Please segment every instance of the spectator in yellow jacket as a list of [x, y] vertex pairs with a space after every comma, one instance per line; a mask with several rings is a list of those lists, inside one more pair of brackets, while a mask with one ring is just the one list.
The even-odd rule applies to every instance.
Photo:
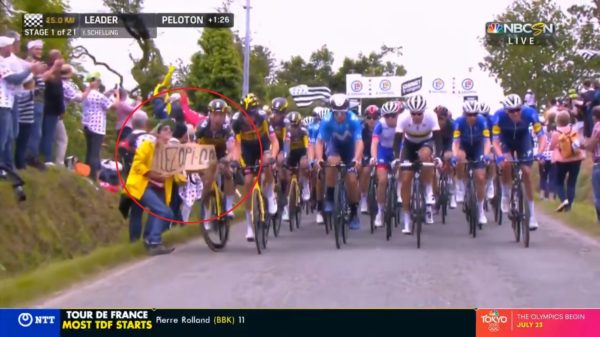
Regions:
[[[174, 124], [171, 120], [161, 122], [155, 129], [156, 139], [155, 141], [148, 140], [139, 145], [135, 153], [132, 164], [131, 170], [127, 178], [126, 187], [132, 197], [139, 201], [140, 204], [154, 213], [167, 219], [173, 218], [173, 214], [169, 206], [172, 197], [171, 193], [174, 180], [178, 182], [185, 182], [185, 176], [181, 175], [169, 176], [163, 174], [159, 172], [152, 171], [152, 166], [154, 154], [156, 149], [167, 145], [172, 136]], [[175, 249], [163, 245], [161, 236], [164, 230], [168, 229], [169, 221], [165, 220], [149, 215], [144, 231], [144, 241], [149, 254], [152, 255], [169, 254]]]

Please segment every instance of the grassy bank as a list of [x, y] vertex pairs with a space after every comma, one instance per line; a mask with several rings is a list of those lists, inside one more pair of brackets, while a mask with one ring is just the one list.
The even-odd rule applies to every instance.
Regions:
[[[577, 229], [595, 237], [600, 237], [600, 226], [596, 222], [596, 214], [593, 202], [593, 194], [591, 181], [592, 173], [592, 164], [591, 160], [587, 159], [582, 164], [577, 183], [575, 201], [571, 211], [566, 213], [558, 213], [554, 211], [560, 202], [551, 200], [538, 201], [541, 210], [553, 217], [559, 219], [563, 222]], [[533, 170], [536, 174], [536, 181], [540, 181], [537, 175], [537, 170]]]
[[[0, 278], [0, 307], [22, 306], [41, 297], [65, 288], [117, 265], [145, 257], [146, 253], [141, 242], [130, 244], [128, 240], [128, 223], [122, 217], [117, 208], [119, 196], [95, 188], [84, 178], [79, 177], [63, 169], [57, 168], [43, 173], [33, 170], [24, 171], [22, 176], [26, 182], [25, 190], [28, 198], [24, 203], [18, 204], [8, 183], [0, 182]], [[198, 225], [177, 227], [165, 233], [164, 239], [167, 244], [180, 243], [200, 236], [201, 232]]]

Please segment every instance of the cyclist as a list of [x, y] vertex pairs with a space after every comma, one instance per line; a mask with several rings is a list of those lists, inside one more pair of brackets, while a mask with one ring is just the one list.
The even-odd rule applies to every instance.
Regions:
[[[489, 200], [493, 199], [495, 195], [495, 191], [494, 180], [496, 176], [496, 165], [488, 165], [486, 173], [486, 196]], [[479, 108], [480, 114], [485, 118], [489, 129], [490, 135], [492, 134], [493, 120], [492, 116], [490, 114], [490, 106], [483, 102], [479, 102]], [[493, 156], [493, 146], [491, 155]]]
[[[345, 94], [333, 94], [330, 99], [330, 107], [332, 111], [321, 123], [316, 145], [316, 157], [318, 162], [322, 165], [324, 164], [324, 145], [326, 144], [326, 151], [328, 165], [336, 165], [341, 162], [354, 168], [349, 170], [346, 184], [351, 213], [351, 217], [350, 228], [355, 230], [360, 228], [360, 223], [357, 212], [357, 208], [360, 197], [356, 172], [358, 170], [363, 152], [363, 145], [361, 131], [361, 124], [357, 116], [349, 110], [349, 101]], [[333, 211], [334, 188], [336, 181], [335, 168], [329, 168], [325, 170], [326, 182], [326, 198], [323, 211], [329, 213]]]
[[362, 132], [362, 139], [364, 146], [362, 164], [362, 166], [359, 177], [359, 181], [361, 193], [360, 208], [361, 213], [368, 213], [367, 199], [367, 195], [370, 176], [370, 169], [369, 165], [371, 156], [371, 140], [373, 136], [373, 130], [379, 119], [379, 108], [375, 105], [369, 105], [365, 111], [365, 117], [363, 121]]
[[[321, 122], [324, 116], [329, 112], [329, 108], [319, 107], [315, 107], [312, 114], [315, 120], [313, 124], [308, 127], [309, 139], [309, 144], [307, 154], [308, 159], [312, 166], [314, 166], [316, 156], [315, 151], [318, 136]], [[312, 178], [311, 182], [315, 187], [316, 192], [317, 208], [316, 220], [317, 224], [324, 224], [324, 219], [322, 214], [323, 208], [322, 200], [323, 192], [323, 184], [318, 181], [318, 176], [316, 173]]]
[[[288, 103], [287, 99], [281, 97], [277, 97], [272, 100], [269, 108], [271, 112], [269, 119], [269, 123], [273, 129], [280, 145], [280, 147], [283, 147], [285, 139], [286, 133], [289, 123], [287, 116]], [[276, 169], [282, 173], [285, 160], [283, 151], [279, 151], [277, 158], [277, 164]], [[280, 176], [279, 183], [281, 187], [282, 195], [277, 197], [282, 197], [288, 194], [285, 192], [287, 184], [285, 172]], [[285, 220], [288, 216], [284, 210], [282, 216]]]
[[372, 141], [370, 151], [370, 165], [377, 165], [377, 178], [378, 182], [377, 189], [377, 194], [378, 212], [375, 219], [375, 226], [380, 227], [384, 225], [382, 220], [384, 204], [386, 199], [385, 193], [387, 186], [387, 171], [391, 169], [391, 163], [394, 159], [394, 145], [395, 131], [397, 123], [397, 117], [400, 110], [400, 106], [396, 101], [391, 101], [384, 104], [381, 109], [382, 118], [377, 123], [373, 130]]
[[[411, 114], [403, 114], [398, 120], [396, 131], [399, 136], [395, 137], [403, 142], [402, 147], [401, 160], [412, 162], [419, 160], [422, 162], [432, 162], [434, 151], [434, 140], [435, 133], [440, 131], [438, 120], [436, 114], [430, 111], [426, 111], [427, 102], [420, 94], [407, 98], [406, 105]], [[425, 187], [425, 197], [428, 210], [426, 213], [426, 223], [430, 224], [433, 223], [433, 216], [431, 210], [431, 205], [434, 205], [435, 201], [432, 184], [433, 180], [433, 168], [423, 167], [422, 177]], [[411, 168], [403, 168], [401, 193], [403, 200], [410, 200], [412, 181], [414, 174]], [[411, 234], [410, 202], [405, 202], [402, 204], [403, 212], [404, 227], [402, 232], [405, 234]], [[400, 149], [400, 146], [395, 146], [396, 151]]]
[[[294, 111], [289, 114], [289, 127], [286, 132], [286, 136], [284, 146], [284, 158], [286, 158], [288, 167], [299, 167], [299, 181], [301, 182], [302, 190], [302, 199], [306, 202], [310, 200], [310, 190], [307, 175], [308, 162], [307, 159], [307, 150], [309, 143], [308, 134], [308, 130], [301, 125], [301, 117], [300, 113]], [[284, 215], [283, 220], [289, 220], [288, 206], [286, 204], [283, 214]], [[286, 182], [291, 180], [290, 172], [286, 172]]]
[[[444, 165], [442, 169], [449, 174], [450, 178], [454, 178], [454, 174], [450, 165], [450, 160], [452, 156], [452, 150], [454, 138], [454, 127], [455, 122], [452, 118], [452, 116], [446, 107], [439, 105], [434, 110], [437, 116], [438, 122], [440, 127], [440, 131], [435, 139], [436, 155], [437, 157], [442, 159]], [[450, 208], [453, 209], [457, 207], [456, 193], [452, 193], [450, 197]]]
[[489, 159], [491, 146], [489, 129], [485, 117], [479, 115], [479, 104], [475, 101], [466, 101], [463, 105], [463, 116], [457, 119], [455, 123], [454, 140], [452, 148], [452, 164], [457, 167], [456, 174], [456, 197], [457, 201], [464, 201], [465, 189], [465, 160], [478, 162], [474, 167], [474, 178], [479, 211], [479, 224], [487, 224], [487, 219], [484, 209], [485, 169], [486, 163]]
[[[267, 115], [264, 111], [259, 109], [258, 99], [254, 94], [250, 93], [242, 99], [242, 108], [246, 110], [248, 117], [242, 112], [235, 113], [232, 118], [232, 128], [236, 138], [236, 151], [241, 154], [240, 163], [244, 169], [244, 183], [246, 193], [251, 193], [254, 185], [255, 176], [259, 169], [253, 170], [246, 166], [252, 166], [260, 160], [262, 155], [261, 165], [265, 166], [260, 171], [265, 173], [265, 180], [260, 183], [266, 196], [268, 207], [268, 212], [273, 215], [277, 213], [277, 207], [276, 196], [274, 192], [272, 169], [269, 164], [273, 164], [273, 158], [277, 157], [279, 150], [279, 145], [278, 140], [273, 129], [269, 124]], [[254, 234], [250, 211], [251, 209], [251, 198], [246, 198], [246, 210], [247, 230], [246, 239], [251, 242], [254, 241]], [[258, 135], [248, 118], [252, 119], [254, 124], [258, 130]], [[262, 142], [262, 154], [260, 144]]]
[[[519, 96], [515, 94], [510, 94], [504, 98], [502, 103], [504, 107], [500, 109], [495, 113], [493, 131], [493, 143], [497, 156], [497, 161], [500, 165], [505, 159], [512, 160], [515, 151], [518, 159], [522, 161], [521, 168], [523, 175], [523, 180], [530, 211], [530, 217], [529, 222], [530, 230], [536, 230], [539, 226], [535, 217], [534, 208], [533, 190], [531, 178], [531, 167], [534, 159], [532, 145], [532, 137], [529, 131], [531, 125], [538, 140], [538, 145], [540, 149], [544, 149], [546, 141], [541, 123], [539, 121], [537, 111], [531, 107], [523, 106], [523, 102]], [[502, 197], [501, 208], [504, 213], [509, 212], [510, 194], [510, 185], [512, 181], [511, 173], [511, 164], [507, 162], [503, 164], [502, 177]], [[543, 151], [538, 151], [538, 153], [543, 153]]]
[[[196, 130], [196, 143], [214, 145], [217, 159], [222, 162], [230, 162], [235, 164], [239, 162], [239, 154], [235, 149], [235, 137], [230, 124], [227, 120], [227, 114], [230, 108], [225, 101], [221, 99], [214, 99], [208, 103], [208, 117], [203, 122], [199, 124]], [[233, 206], [233, 201], [235, 190], [233, 179], [233, 175], [229, 165], [220, 165], [219, 169], [223, 175], [224, 179], [223, 184], [225, 196], [225, 210], [230, 210]], [[215, 176], [205, 175], [203, 184], [205, 187], [205, 194], [211, 192]], [[231, 212], [226, 215], [232, 219], [235, 215]]]

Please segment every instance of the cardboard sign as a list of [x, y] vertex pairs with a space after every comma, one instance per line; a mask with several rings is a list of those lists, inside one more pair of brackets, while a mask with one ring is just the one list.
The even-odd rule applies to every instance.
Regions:
[[168, 175], [172, 175], [185, 172], [197, 172], [205, 170], [209, 168], [212, 162], [217, 160], [215, 149], [213, 145], [202, 145], [194, 143], [189, 143], [185, 144], [170, 144], [156, 149], [153, 160], [152, 170], [158, 172]]

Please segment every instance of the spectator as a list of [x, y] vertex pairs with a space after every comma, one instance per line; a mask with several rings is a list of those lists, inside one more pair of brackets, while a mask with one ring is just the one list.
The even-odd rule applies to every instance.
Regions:
[[40, 151], [44, 157], [46, 165], [51, 165], [54, 160], [52, 153], [57, 125], [60, 118], [65, 112], [64, 95], [62, 80], [60, 74], [64, 61], [61, 52], [55, 49], [49, 52], [48, 66], [52, 68], [52, 74], [45, 80], [44, 99], [44, 105], [42, 125], [42, 136], [40, 146]]
[[555, 166], [552, 162], [552, 151], [550, 150], [551, 136], [555, 128], [556, 111], [552, 107], [547, 110], [544, 116], [545, 123], [544, 124], [544, 130], [547, 138], [546, 147], [543, 152], [543, 162], [539, 165], [538, 165], [540, 177], [540, 190], [541, 200], [554, 198], [555, 188]]
[[[162, 122], [156, 127], [154, 132], [157, 138], [155, 142], [147, 141], [142, 142], [136, 151], [131, 170], [127, 179], [126, 186], [132, 197], [138, 200], [141, 205], [147, 208], [155, 214], [168, 219], [172, 219], [173, 215], [171, 210], [168, 206], [171, 201], [171, 193], [174, 180], [181, 181], [185, 181], [185, 177], [179, 175], [171, 176], [167, 176], [160, 172], [152, 171], [153, 160], [155, 151], [167, 145], [171, 138], [174, 125], [173, 121], [167, 120]], [[163, 246], [161, 237], [164, 230], [167, 229], [168, 221], [149, 215], [144, 232], [144, 239], [145, 245], [150, 255], [167, 254], [171, 253], [174, 249]]]
[[[81, 102], [84, 96], [77, 86], [71, 79], [73, 75], [73, 70], [70, 64], [63, 64], [61, 68], [61, 77], [63, 86], [65, 111], [69, 103], [74, 102]], [[56, 149], [55, 162], [58, 165], [65, 166], [65, 160], [68, 144], [68, 134], [64, 122], [64, 114], [60, 116], [57, 126], [55, 136]]]
[[132, 125], [132, 118], [124, 125], [125, 122], [129, 116], [135, 109], [139, 104], [132, 105], [127, 101], [127, 97], [128, 93], [125, 89], [121, 88], [119, 92], [120, 99], [115, 108], [117, 115], [116, 131], [117, 135], [122, 127], [121, 139], [125, 139], [130, 135], [133, 130]]
[[[178, 192], [180, 187], [173, 183], [172, 190], [172, 194], [171, 200], [170, 207], [173, 213], [173, 219], [179, 221], [183, 220], [181, 208], [182, 204], [182, 198]], [[172, 144], [177, 144], [186, 143], [188, 139], [187, 131], [188, 129], [185, 124], [180, 122], [176, 122], [172, 137], [169, 143]]]
[[528, 89], [525, 94], [524, 99], [525, 105], [529, 106], [537, 110], [535, 94], [533, 93], [532, 89]]
[[106, 115], [108, 110], [116, 105], [120, 99], [118, 90], [115, 92], [113, 100], [107, 97], [99, 91], [101, 85], [100, 72], [93, 72], [88, 75], [86, 79], [88, 86], [83, 94], [82, 123], [86, 140], [86, 162], [90, 167], [90, 177], [94, 182], [97, 181], [101, 160], [101, 151], [102, 145], [106, 131]]
[[600, 80], [596, 80], [595, 82], [594, 80], [594, 90], [595, 88], [593, 99], [592, 97], [591, 106], [593, 110], [596, 106], [600, 106]]
[[30, 80], [33, 72], [33, 74], [41, 73], [44, 69], [40, 64], [35, 64], [27, 65], [24, 71], [17, 73], [12, 71], [6, 59], [11, 55], [14, 41], [14, 39], [0, 35], [0, 155], [0, 164], [13, 165], [12, 155], [8, 159], [4, 154], [9, 152], [12, 147], [12, 136], [14, 131], [12, 112], [15, 100], [15, 88]]
[[584, 148], [592, 153], [594, 165], [593, 164], [592, 182], [595, 210], [596, 208], [597, 222], [600, 225], [600, 105], [595, 107], [594, 107], [592, 111], [595, 122], [591, 138], [586, 142]]
[[593, 123], [592, 108], [591, 104], [594, 96], [594, 90], [592, 84], [592, 80], [588, 79], [583, 81], [583, 87], [580, 93], [582, 104], [581, 108], [583, 113], [583, 134], [585, 138], [589, 138], [591, 135], [593, 127]]
[[[189, 221], [190, 216], [193, 206], [196, 202], [202, 198], [203, 190], [203, 183], [202, 178], [199, 173], [192, 173], [188, 175], [188, 179], [186, 183], [179, 187], [179, 195], [182, 200], [182, 205], [181, 210], [182, 220], [186, 222]], [[187, 124], [188, 131], [186, 141], [190, 142], [194, 141], [196, 128], [192, 124]], [[208, 212], [204, 214], [209, 214]]]
[[[34, 119], [30, 132], [27, 148], [27, 157], [28, 165], [35, 167], [41, 170], [45, 170], [46, 166], [39, 160], [40, 147], [42, 131], [45, 81], [49, 79], [53, 74], [54, 69], [49, 69], [43, 73], [34, 77], [35, 82], [34, 99]], [[43, 46], [43, 40], [33, 40], [28, 43], [28, 54], [26, 61], [31, 63], [38, 62], [42, 62]]]
[[20, 170], [26, 168], [26, 160], [27, 148], [34, 120], [34, 79], [32, 78], [28, 87], [15, 97], [17, 101], [17, 109], [19, 113], [19, 131], [17, 137], [15, 152], [15, 167]]
[[[570, 123], [570, 115], [566, 112], [562, 111], [557, 114], [556, 121], [557, 126], [555, 131], [552, 133], [551, 138], [550, 150], [553, 151], [552, 160], [556, 166], [556, 190], [561, 203], [556, 209], [557, 212], [566, 211], [570, 210], [574, 201], [576, 184], [581, 164], [585, 156], [585, 152], [578, 149], [580, 143], [573, 143], [573, 147], [572, 156], [565, 152], [565, 150], [561, 144], [561, 136], [567, 136], [572, 132], [576, 131], [575, 127]], [[565, 179], [567, 187], [565, 195]]]

